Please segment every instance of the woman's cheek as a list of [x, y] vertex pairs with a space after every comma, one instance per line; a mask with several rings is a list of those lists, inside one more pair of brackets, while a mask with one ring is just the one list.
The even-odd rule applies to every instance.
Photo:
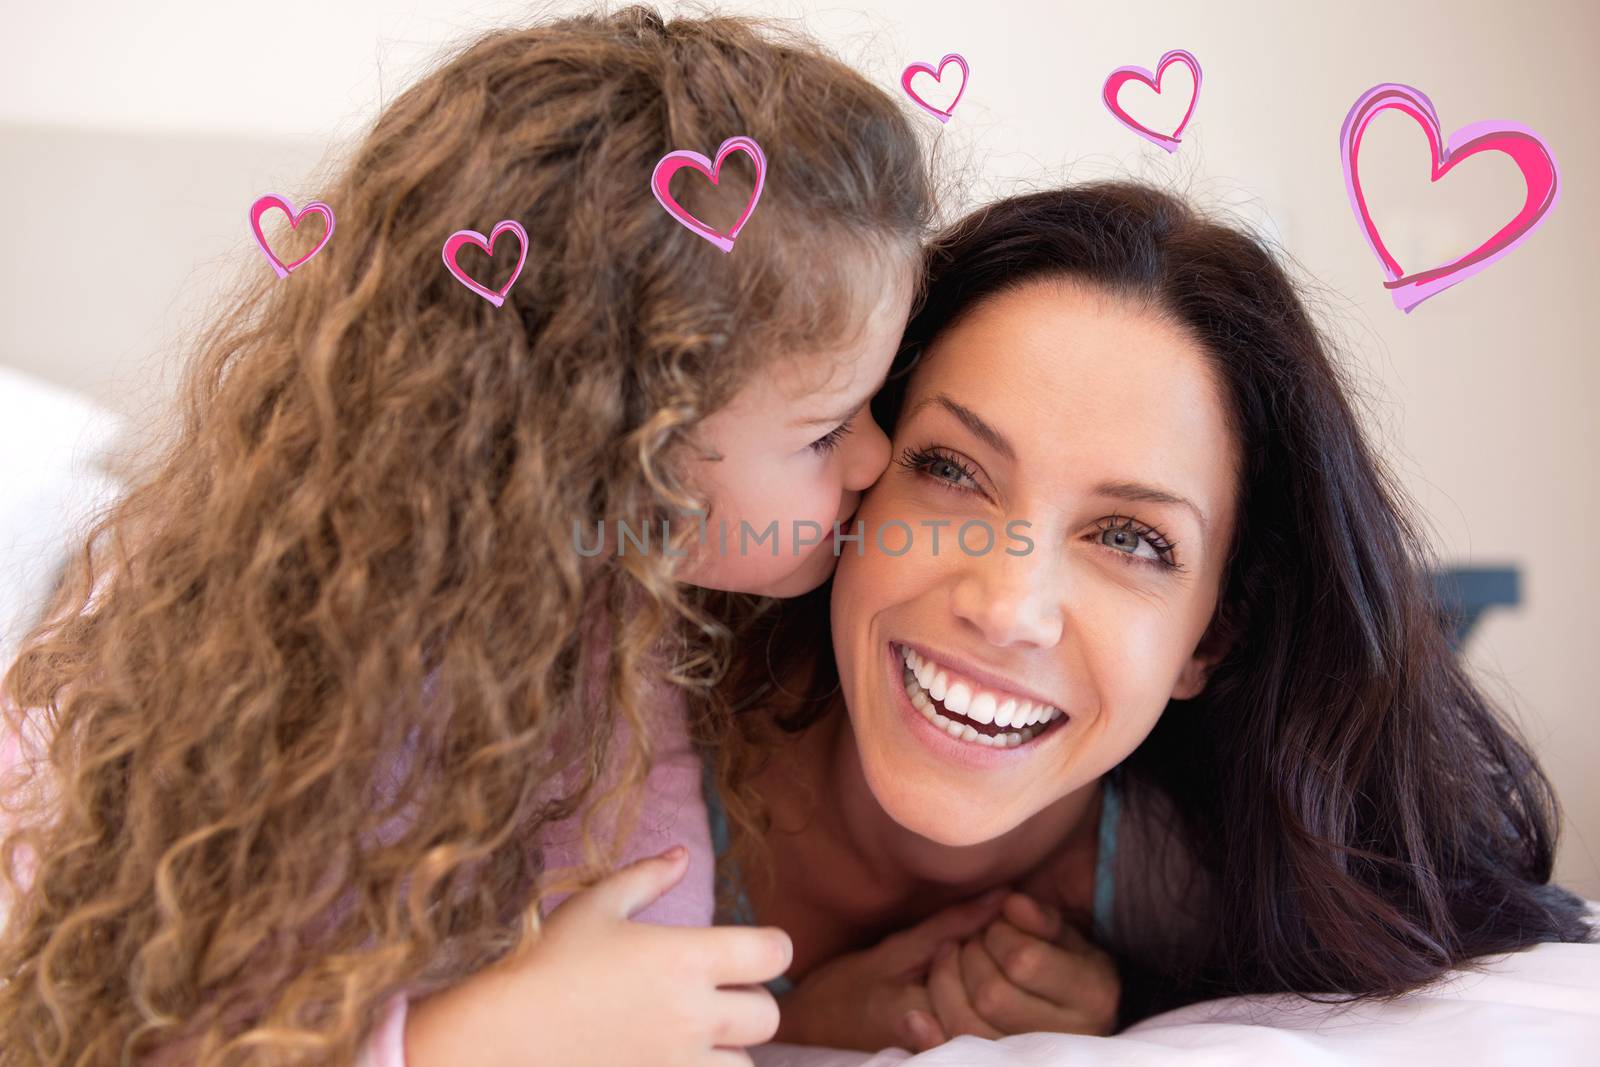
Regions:
[[835, 610], [847, 616], [869, 615], [893, 601], [906, 600], [911, 590], [911, 579], [919, 566], [918, 547], [914, 535], [909, 551], [901, 552], [906, 543], [906, 533], [892, 521], [904, 517], [895, 505], [892, 495], [881, 484], [866, 492], [846, 533], [862, 535], [860, 542], [841, 542], [839, 564], [835, 579]]
[[1117, 733], [1137, 733], [1141, 738], [1158, 719], [1170, 695], [1170, 680], [1177, 672], [1177, 636], [1170, 621], [1141, 600], [1137, 608], [1103, 602], [1095, 614], [1094, 641], [1086, 650], [1100, 680], [1101, 700], [1105, 706], [1124, 709], [1124, 720], [1113, 725]]

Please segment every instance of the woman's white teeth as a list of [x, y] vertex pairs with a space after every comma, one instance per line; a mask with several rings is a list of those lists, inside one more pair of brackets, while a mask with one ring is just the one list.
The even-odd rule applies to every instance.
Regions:
[[[1048, 723], [1062, 714], [1059, 709], [1030, 700], [998, 694], [956, 677], [909, 649], [903, 649], [905, 688], [913, 706], [936, 726], [958, 739], [991, 747], [1016, 747], [1039, 733]], [[981, 724], [991, 723], [1005, 731], [994, 735], [984, 734], [943, 714], [935, 702], [943, 703], [943, 708]]]

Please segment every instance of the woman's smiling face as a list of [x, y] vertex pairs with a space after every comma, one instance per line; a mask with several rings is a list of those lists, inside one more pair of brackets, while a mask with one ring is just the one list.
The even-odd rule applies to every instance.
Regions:
[[[991, 841], [1101, 776], [1138, 746], [1169, 702], [1199, 694], [1210, 659], [1199, 647], [1214, 611], [1233, 530], [1237, 454], [1220, 387], [1201, 348], [1177, 326], [1129, 302], [1066, 282], [1043, 281], [991, 297], [971, 309], [928, 347], [910, 382], [893, 440], [895, 462], [864, 498], [857, 518], [866, 523], [864, 555], [844, 546], [832, 596], [832, 627], [842, 686], [867, 782], [888, 814], [905, 828], [946, 845]], [[971, 526], [963, 548], [956, 533], [974, 521], [995, 531], [990, 551], [981, 525]]]

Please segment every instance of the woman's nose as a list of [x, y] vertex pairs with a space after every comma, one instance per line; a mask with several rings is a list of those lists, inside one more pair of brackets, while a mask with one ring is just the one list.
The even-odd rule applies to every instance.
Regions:
[[[1008, 555], [1004, 549], [1017, 547], [1001, 538], [986, 556], [963, 558], [963, 572], [952, 593], [952, 610], [958, 618], [975, 628], [988, 643], [999, 647], [1019, 645], [1048, 648], [1060, 642], [1064, 627], [1062, 592], [1056, 568], [1035, 543], [1027, 555]], [[964, 552], [958, 543], [955, 551]]]
[[867, 409], [856, 415], [859, 421], [855, 431], [846, 438], [847, 451], [843, 481], [843, 488], [850, 490], [863, 490], [874, 484], [887, 468], [890, 454], [890, 441]]

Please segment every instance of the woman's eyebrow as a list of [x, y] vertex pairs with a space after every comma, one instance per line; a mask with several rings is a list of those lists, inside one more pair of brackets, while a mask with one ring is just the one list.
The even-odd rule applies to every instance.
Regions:
[[1208, 528], [1207, 518], [1201, 509], [1189, 499], [1159, 488], [1136, 482], [1119, 481], [1115, 482], [1103, 482], [1093, 488], [1096, 495], [1138, 502], [1172, 504], [1186, 507], [1194, 514], [1204, 537]]
[[[1014, 448], [1004, 435], [975, 412], [943, 393], [936, 393], [918, 402], [904, 417], [909, 418], [928, 405], [938, 405], [960, 420], [976, 437], [1014, 463], [1017, 457]], [[1195, 515], [1204, 536], [1208, 531], [1208, 521], [1203, 511], [1189, 499], [1178, 494], [1143, 483], [1127, 481], [1110, 481], [1095, 486], [1093, 491], [1096, 495], [1138, 502], [1170, 504], [1186, 507]]]
[[904, 416], [908, 419], [927, 406], [937, 404], [961, 421], [972, 433], [990, 447], [1012, 461], [1016, 461], [1016, 453], [1008, 439], [973, 411], [942, 392], [924, 398]]

